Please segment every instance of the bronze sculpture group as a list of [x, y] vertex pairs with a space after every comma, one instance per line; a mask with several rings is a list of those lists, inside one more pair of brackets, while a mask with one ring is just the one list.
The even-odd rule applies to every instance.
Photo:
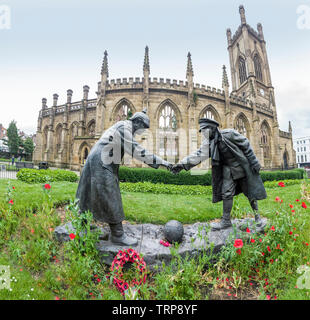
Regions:
[[257, 201], [267, 197], [263, 183], [259, 174], [260, 164], [253, 151], [247, 138], [232, 129], [219, 130], [219, 123], [214, 120], [205, 118], [199, 120], [200, 131], [204, 137], [201, 147], [195, 152], [186, 157], [178, 163], [174, 165], [149, 152], [134, 140], [134, 135], [141, 133], [150, 126], [150, 120], [145, 111], [136, 113], [127, 120], [117, 122], [105, 132], [92, 149], [88, 157], [82, 172], [76, 196], [79, 201], [80, 212], [88, 211], [92, 212], [95, 219], [109, 224], [111, 232], [110, 237], [111, 242], [119, 245], [132, 246], [137, 245], [137, 240], [124, 233], [122, 222], [125, 218], [122, 203], [118, 177], [118, 170], [125, 153], [155, 169], [163, 166], [174, 174], [178, 174], [181, 170], [189, 170], [211, 157], [212, 165], [212, 175], [213, 203], [223, 201], [223, 215], [220, 222], [211, 224], [212, 230], [222, 230], [232, 226], [230, 216], [233, 204], [233, 197], [242, 192], [248, 198], [255, 215], [255, 222], [259, 227], [262, 223], [258, 210]]

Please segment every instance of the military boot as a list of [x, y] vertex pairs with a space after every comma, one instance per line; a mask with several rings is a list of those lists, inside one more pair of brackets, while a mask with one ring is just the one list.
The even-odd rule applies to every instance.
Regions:
[[263, 221], [262, 221], [260, 216], [258, 212], [258, 205], [257, 200], [254, 200], [250, 201], [251, 206], [255, 216], [255, 223], [257, 227], [261, 227], [263, 223]]
[[110, 238], [111, 242], [117, 244], [127, 246], [134, 246], [138, 244], [138, 240], [132, 237], [127, 236], [124, 231], [123, 228], [122, 222], [121, 222], [117, 224], [109, 224], [111, 232], [111, 234]]
[[232, 224], [230, 218], [231, 208], [232, 210], [233, 199], [226, 199], [228, 200], [223, 200], [223, 215], [221, 221], [218, 223], [212, 223], [210, 224], [211, 228], [211, 231], [216, 231], [232, 227]]

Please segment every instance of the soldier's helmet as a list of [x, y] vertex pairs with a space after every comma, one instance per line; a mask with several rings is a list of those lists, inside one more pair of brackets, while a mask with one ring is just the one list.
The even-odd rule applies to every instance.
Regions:
[[146, 110], [145, 108], [142, 112], [138, 112], [134, 113], [134, 115], [128, 119], [132, 121], [134, 120], [139, 119], [143, 122], [145, 128], [149, 128], [150, 126], [150, 120], [147, 114], [146, 115]]

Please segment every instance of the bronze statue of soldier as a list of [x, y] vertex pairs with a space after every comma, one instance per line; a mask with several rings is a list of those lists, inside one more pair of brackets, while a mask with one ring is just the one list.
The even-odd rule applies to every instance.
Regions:
[[258, 212], [258, 207], [257, 200], [265, 199], [267, 196], [262, 180], [259, 174], [261, 166], [251, 147], [248, 139], [233, 129], [219, 130], [219, 123], [212, 119], [208, 119], [204, 118], [199, 120], [200, 130], [203, 134], [204, 138], [201, 146], [197, 151], [186, 157], [172, 168], [172, 172], [176, 174], [184, 169], [189, 170], [210, 157], [212, 161], [212, 177], [213, 203], [223, 201], [223, 215], [220, 223], [211, 223], [211, 227], [214, 231], [228, 228], [232, 226], [231, 221], [231, 212], [233, 204], [233, 197], [242, 192], [248, 198], [255, 216], [255, 221], [258, 227], [262, 225], [262, 221]]
[[81, 212], [90, 211], [96, 220], [108, 223], [111, 231], [110, 238], [111, 242], [122, 245], [132, 246], [137, 245], [137, 240], [125, 234], [123, 228], [122, 222], [125, 218], [123, 209], [118, 176], [119, 166], [123, 158], [125, 153], [147, 164], [151, 167], [156, 169], [162, 166], [170, 170], [172, 169], [172, 164], [149, 152], [135, 141], [134, 135], [141, 133], [150, 126], [150, 120], [145, 111], [135, 113], [130, 119], [118, 122], [104, 132], [102, 136], [93, 147], [87, 159], [81, 175], [78, 187], [76, 194]]

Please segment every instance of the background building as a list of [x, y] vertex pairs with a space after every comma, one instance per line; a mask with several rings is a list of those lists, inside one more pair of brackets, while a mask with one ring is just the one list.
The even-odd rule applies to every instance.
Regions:
[[294, 148], [296, 151], [296, 161], [298, 165], [298, 167], [302, 167], [309, 168], [310, 170], [310, 136], [306, 137], [298, 138], [294, 139]]
[[[213, 118], [220, 123], [221, 128], [234, 128], [249, 138], [253, 148], [264, 169], [287, 169], [296, 165], [296, 156], [293, 149], [292, 128], [290, 124], [287, 132], [279, 130], [277, 115], [277, 107], [271, 77], [262, 25], [258, 23], [256, 31], [247, 24], [244, 7], [240, 5], [239, 9], [241, 24], [233, 36], [230, 29], [227, 30], [227, 38], [230, 66], [232, 91], [231, 92], [225, 65], [222, 71], [222, 90], [194, 83], [194, 74], [191, 53], [187, 54], [186, 81], [150, 77], [149, 48], [145, 48], [142, 79], [136, 78], [109, 80], [108, 55], [105, 50], [101, 71], [101, 80], [98, 84], [97, 98], [89, 99], [89, 86], [83, 86], [83, 100], [72, 101], [73, 90], [67, 90], [67, 102], [58, 106], [58, 95], [54, 93], [52, 106], [48, 107], [46, 98], [42, 98], [42, 106], [39, 113], [36, 138], [35, 161], [49, 161], [51, 165], [78, 170], [85, 161], [92, 147], [106, 129], [118, 120], [125, 119], [135, 112], [147, 108], [151, 123], [150, 131], [141, 137], [140, 142], [148, 149], [168, 160], [176, 162], [200, 146], [201, 138], [198, 132], [198, 119], [204, 117]], [[132, 163], [132, 165], [143, 165], [140, 163]]]

